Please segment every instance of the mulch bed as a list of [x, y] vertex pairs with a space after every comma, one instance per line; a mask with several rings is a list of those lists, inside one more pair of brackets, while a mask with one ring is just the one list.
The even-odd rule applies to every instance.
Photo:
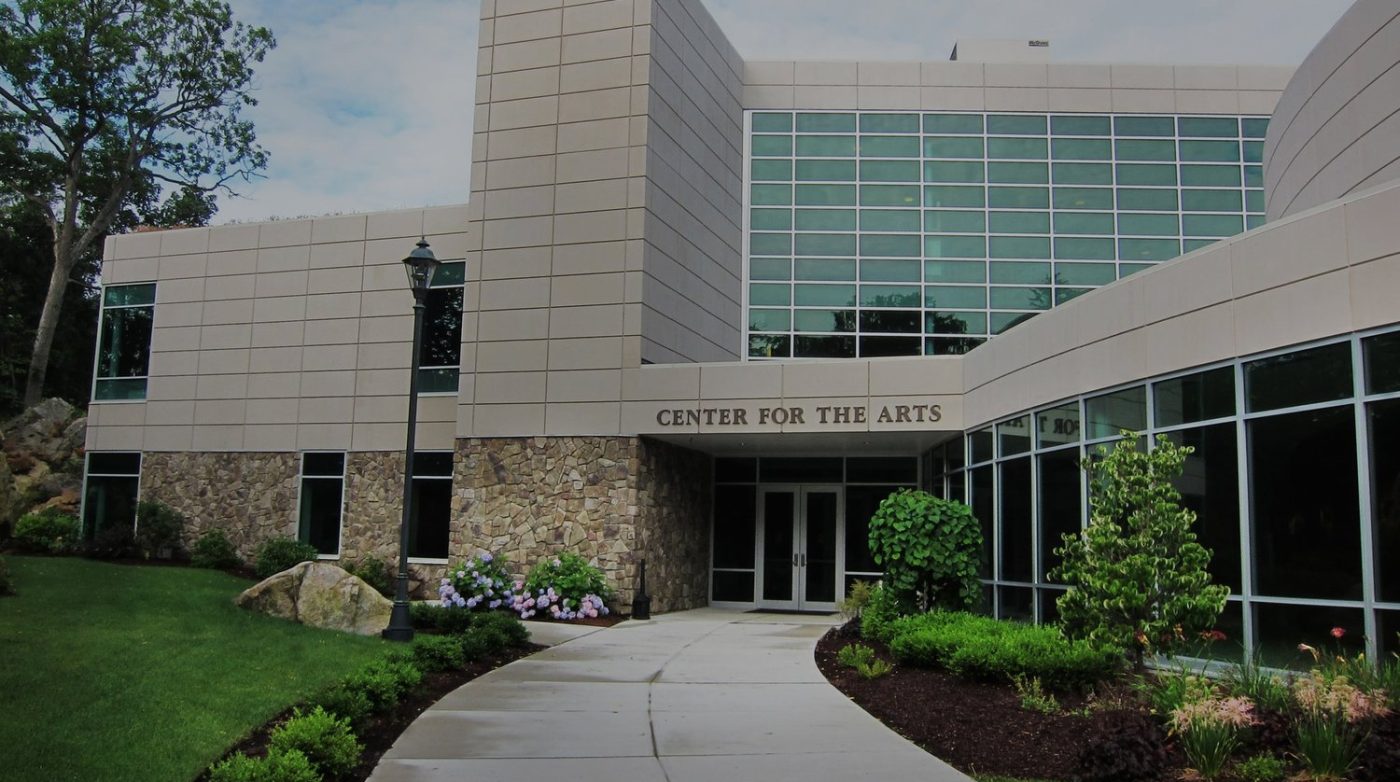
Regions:
[[[424, 711], [456, 688], [506, 664], [530, 655], [546, 647], [529, 643], [527, 646], [506, 651], [489, 658], [470, 663], [462, 670], [424, 674], [421, 685], [397, 704], [393, 711], [372, 717], [368, 725], [355, 733], [365, 748], [360, 763], [351, 774], [343, 778], [348, 782], [362, 782], [368, 778], [383, 755], [415, 719]], [[228, 750], [221, 759], [240, 753], [255, 757], [265, 756], [271, 731], [291, 716], [290, 707], [254, 731], [251, 735]], [[206, 770], [197, 780], [207, 780], [208, 776]]]
[[[1102, 713], [1086, 715], [1068, 713], [1082, 708], [1088, 699], [1077, 696], [1058, 696], [1062, 713], [1048, 715], [1022, 708], [1013, 688], [1003, 685], [968, 681], [943, 672], [897, 665], [891, 673], [870, 681], [836, 661], [836, 651], [856, 639], [832, 630], [818, 642], [815, 656], [819, 669], [836, 688], [890, 728], [942, 760], [967, 773], [1003, 775], [1042, 780], [1073, 780], [1076, 755], [1099, 732], [1093, 727], [1106, 716]], [[896, 662], [881, 644], [868, 643], [882, 660]]]

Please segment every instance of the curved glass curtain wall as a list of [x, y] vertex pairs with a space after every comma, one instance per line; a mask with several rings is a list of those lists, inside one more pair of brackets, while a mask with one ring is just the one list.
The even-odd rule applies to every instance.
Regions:
[[1062, 534], [1076, 532], [1086, 522], [1089, 490], [1080, 461], [1115, 443], [1124, 428], [1194, 446], [1178, 484], [1185, 504], [1197, 513], [1197, 538], [1214, 552], [1210, 567], [1215, 582], [1230, 586], [1230, 599], [1218, 625], [1228, 640], [1194, 650], [1198, 656], [1232, 658], [1257, 652], [1271, 665], [1300, 664], [1299, 642], [1336, 650], [1330, 630], [1337, 625], [1348, 630], [1340, 645], [1372, 656], [1400, 651], [1400, 356], [1400, 330], [1359, 335], [1251, 357], [1084, 396], [1003, 420], [929, 453], [934, 488], [970, 503], [984, 530], [984, 609], [1004, 618], [1052, 621], [1061, 587], [1048, 578]]

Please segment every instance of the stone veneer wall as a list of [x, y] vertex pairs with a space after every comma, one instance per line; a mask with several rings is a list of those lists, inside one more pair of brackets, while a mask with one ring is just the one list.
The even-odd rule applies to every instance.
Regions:
[[142, 457], [140, 484], [141, 499], [161, 502], [184, 514], [187, 519], [185, 534], [187, 545], [209, 529], [222, 529], [244, 558], [250, 560], [259, 542], [271, 538], [297, 535], [298, 463], [297, 453], [199, 452], [145, 452]]
[[638, 437], [637, 503], [639, 512], [639, 553], [647, 561], [647, 589], [652, 597], [652, 609], [657, 612], [689, 609], [708, 605], [712, 499], [711, 482], [712, 460], [708, 455], [658, 441]]
[[[484, 550], [507, 557], [519, 576], [543, 558], [570, 550], [603, 568], [624, 611], [630, 608], [640, 558], [648, 561], [648, 588], [657, 612], [704, 606], [708, 601], [710, 457], [664, 443], [632, 437], [583, 436], [457, 440], [449, 550], [452, 563]], [[222, 528], [244, 557], [250, 559], [261, 540], [297, 535], [299, 454], [293, 453], [145, 453], [141, 481], [142, 498], [164, 502], [188, 517], [187, 538], [191, 542], [209, 528]], [[347, 454], [346, 495], [340, 559], [349, 564], [371, 556], [392, 564], [397, 556], [404, 454], [393, 452], [351, 452]], [[412, 567], [415, 582], [438, 579], [446, 569], [444, 565], [418, 564]]]

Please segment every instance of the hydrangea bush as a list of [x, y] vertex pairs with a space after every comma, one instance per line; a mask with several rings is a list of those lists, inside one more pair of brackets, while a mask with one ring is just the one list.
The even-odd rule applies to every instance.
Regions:
[[565, 553], [554, 558], [542, 560], [533, 568], [525, 582], [518, 589], [511, 607], [524, 619], [539, 614], [562, 620], [596, 619], [609, 613], [606, 603], [612, 596], [602, 571], [577, 554]]
[[458, 567], [441, 580], [439, 595], [442, 606], [446, 608], [456, 608], [492, 610], [504, 607], [513, 607], [515, 597], [521, 586], [520, 582], [514, 581], [507, 569], [507, 560], [503, 557], [497, 557], [488, 552], [483, 552]]

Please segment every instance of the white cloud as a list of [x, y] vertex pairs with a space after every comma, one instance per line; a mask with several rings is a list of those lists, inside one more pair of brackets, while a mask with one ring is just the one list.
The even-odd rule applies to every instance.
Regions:
[[[464, 202], [468, 196], [479, 3], [472, 0], [231, 0], [238, 19], [271, 27], [280, 45], [258, 69], [260, 105], [251, 112], [262, 144], [273, 154], [267, 178], [241, 187], [244, 199], [222, 198], [218, 222]], [[1347, 0], [963, 0], [703, 0], [742, 55], [754, 59], [945, 59], [957, 39], [981, 37], [1049, 37], [1056, 61], [1228, 63], [1297, 63], [1351, 3]]]

